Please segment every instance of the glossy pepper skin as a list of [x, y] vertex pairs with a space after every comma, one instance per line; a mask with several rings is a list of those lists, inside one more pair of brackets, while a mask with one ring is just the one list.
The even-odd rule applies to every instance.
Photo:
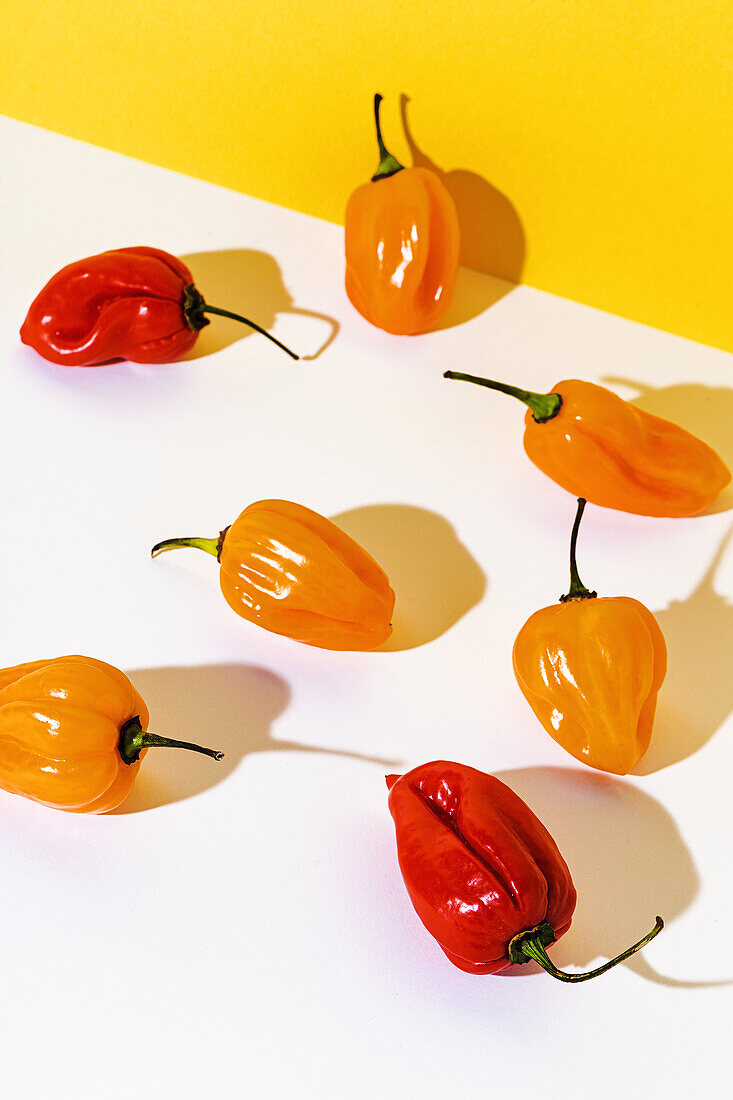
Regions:
[[23, 664], [0, 670], [0, 788], [57, 809], [78, 813], [103, 813], [119, 806], [130, 793], [141, 763], [150, 746], [189, 748], [218, 759], [223, 755], [185, 742], [169, 740], [147, 732], [148, 708], [126, 675], [113, 666], [92, 658], [75, 655]]
[[558, 382], [549, 394], [540, 394], [450, 370], [444, 377], [472, 382], [513, 395], [529, 406], [525, 418], [524, 449], [537, 467], [565, 490], [594, 504], [631, 513], [659, 517], [682, 517], [696, 515], [706, 510], [730, 481], [730, 471], [714, 450], [697, 437], [672, 422], [643, 411], [607, 389], [590, 382], [574, 379]]
[[655, 616], [641, 602], [629, 597], [599, 597], [585, 588], [579, 580], [575, 558], [577, 534], [585, 502], [580, 498], [571, 543], [571, 586], [568, 595], [561, 597], [561, 602], [534, 612], [518, 633], [513, 650], [513, 665], [517, 681], [532, 710], [551, 737], [579, 761], [602, 771], [624, 775], [633, 769], [647, 750], [650, 743], [658, 695], [667, 670], [667, 646]]
[[405, 168], [384, 148], [379, 121], [379, 106], [382, 96], [375, 97], [375, 115], [381, 162], [371, 182], [358, 188], [348, 200], [345, 219], [346, 289], [348, 297], [359, 313], [374, 325], [392, 334], [404, 335], [424, 332], [434, 326], [447, 311], [453, 295], [459, 260], [460, 234], [457, 212], [452, 198], [436, 174], [422, 167]]
[[195, 286], [191, 272], [180, 259], [159, 249], [139, 246], [108, 251], [69, 264], [52, 277], [33, 302], [20, 331], [21, 340], [50, 362], [71, 366], [96, 366], [122, 359], [140, 363], [166, 363], [179, 359], [194, 346], [201, 329], [210, 323], [204, 313], [212, 313], [239, 320], [266, 336], [294, 358], [298, 357], [257, 325], [243, 317], [208, 305]]
[[462, 764], [440, 760], [424, 764], [400, 776], [388, 776], [389, 806], [395, 825], [399, 865], [409, 896], [421, 921], [454, 965], [470, 974], [493, 974], [534, 959], [557, 979], [575, 982], [595, 977], [639, 949], [662, 929], [660, 917], [651, 933], [621, 955], [593, 971], [571, 975], [556, 969], [544, 949], [568, 931], [576, 904], [576, 891], [568, 868], [551, 835], [522, 799], [495, 777]]
[[252, 504], [216, 539], [187, 538], [166, 540], [153, 547], [152, 555], [183, 545], [202, 549], [217, 557], [221, 565], [220, 584], [225, 599], [240, 616], [272, 632], [320, 648], [336, 650], [368, 650], [380, 645], [391, 635], [395, 595], [384, 572], [371, 556], [334, 523], [302, 505], [282, 500], [264, 500]]

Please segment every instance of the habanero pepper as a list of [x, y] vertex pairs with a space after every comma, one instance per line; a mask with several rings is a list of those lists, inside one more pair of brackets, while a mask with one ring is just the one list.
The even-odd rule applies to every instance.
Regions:
[[448, 309], [453, 295], [459, 262], [460, 236], [458, 217], [454, 201], [436, 173], [422, 167], [405, 168], [385, 148], [381, 133], [379, 110], [382, 97], [378, 94], [373, 98], [380, 163], [370, 183], [361, 186], [350, 196], [345, 215], [346, 292], [352, 304], [362, 316], [376, 326], [392, 334], [404, 335], [425, 332], [438, 322]]
[[370, 650], [385, 642], [391, 633], [395, 595], [383, 570], [359, 544], [331, 521], [302, 505], [282, 500], [264, 500], [249, 505], [232, 524], [221, 532], [218, 539], [176, 538], [160, 542], [152, 549], [152, 556], [177, 547], [195, 547], [214, 555], [221, 565], [220, 585], [226, 601], [239, 615], [269, 631], [315, 647], [334, 650]]
[[459, 763], [436, 761], [419, 766], [401, 776], [387, 775], [388, 803], [395, 824], [399, 865], [410, 898], [420, 920], [454, 966], [470, 974], [492, 974], [534, 960], [552, 976], [565, 982], [580, 982], [598, 976], [638, 951], [663, 929], [663, 920], [657, 916], [654, 928], [645, 937], [606, 964], [586, 973], [568, 973], [555, 968], [545, 949], [569, 930], [576, 903], [576, 892], [568, 867], [546, 828], [517, 794], [495, 777]]
[[205, 314], [210, 313], [240, 321], [265, 336], [294, 359], [300, 358], [260, 326], [237, 314], [207, 304], [194, 283], [192, 273], [179, 258], [156, 248], [139, 246], [112, 250], [69, 264], [54, 275], [34, 300], [20, 331], [21, 341], [53, 363], [72, 366], [95, 366], [122, 359], [140, 363], [167, 363], [180, 358], [194, 346], [201, 329], [210, 323]]
[[622, 776], [634, 768], [649, 747], [659, 691], [667, 670], [667, 644], [655, 616], [641, 602], [629, 597], [599, 597], [580, 582], [576, 561], [577, 534], [586, 501], [579, 497], [570, 550], [571, 585], [567, 594], [560, 597], [560, 603], [536, 611], [519, 631], [513, 647], [513, 665], [517, 682], [539, 721], [554, 740], [583, 764]]
[[103, 813], [118, 807], [130, 793], [142, 760], [150, 747], [173, 747], [189, 749], [220, 760], [224, 754], [190, 743], [162, 737], [147, 731], [149, 716], [146, 704], [126, 675], [113, 666], [92, 658], [74, 655], [27, 663], [0, 670], [0, 788], [53, 808], [78, 813]]
[[534, 393], [510, 385], [449, 370], [443, 377], [476, 383], [514, 396], [529, 407], [525, 417], [524, 448], [529, 458], [544, 473], [568, 492], [598, 505], [635, 514], [658, 517], [683, 517], [697, 515], [710, 506], [729, 482], [732, 475], [716, 452], [701, 440], [675, 423], [643, 411], [606, 388], [584, 380], [559, 381], [549, 394]]

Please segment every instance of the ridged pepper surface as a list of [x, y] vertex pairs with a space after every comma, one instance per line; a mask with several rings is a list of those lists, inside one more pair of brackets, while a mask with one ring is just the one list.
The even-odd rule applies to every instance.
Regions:
[[137, 246], [112, 250], [73, 262], [56, 273], [35, 298], [20, 331], [21, 340], [50, 362], [71, 366], [96, 366], [122, 359], [140, 363], [166, 363], [179, 359], [193, 347], [202, 328], [209, 324], [208, 313], [224, 316], [242, 322], [268, 338], [294, 359], [298, 357], [258, 325], [239, 315], [207, 304], [194, 284], [192, 273], [180, 259], [162, 250], [145, 246]]
[[518, 684], [538, 719], [553, 739], [583, 764], [621, 776], [632, 770], [647, 750], [652, 734], [658, 693], [666, 676], [668, 647], [655, 616], [638, 600], [628, 597], [599, 597], [584, 586], [578, 575], [575, 552], [578, 530], [585, 503], [580, 497], [571, 542], [571, 583], [569, 592], [557, 604], [540, 609], [527, 620], [518, 633], [513, 647], [513, 665]]
[[251, 504], [217, 539], [179, 538], [166, 540], [153, 547], [153, 557], [163, 551], [189, 545], [216, 556], [220, 564], [220, 586], [225, 599], [239, 615], [271, 632], [320, 648], [338, 650], [369, 650], [385, 642], [391, 633], [395, 595], [383, 570], [360, 545], [331, 521], [304, 506], [284, 500], [264, 500]]
[[345, 218], [346, 291], [350, 300], [359, 313], [374, 325], [392, 334], [409, 335], [427, 331], [445, 315], [453, 296], [460, 253], [460, 229], [454, 201], [436, 174], [423, 167], [404, 168], [386, 149], [382, 139], [379, 118], [380, 96], [375, 96], [375, 114], [381, 162], [371, 182], [358, 188], [348, 201]]
[[402, 776], [388, 775], [389, 806], [395, 825], [399, 864], [409, 896], [420, 920], [454, 965], [470, 974], [492, 974], [534, 959], [552, 976], [566, 982], [584, 981], [599, 975], [640, 949], [663, 928], [661, 917], [648, 935], [611, 961], [589, 972], [576, 974], [560, 971], [550, 960], [545, 949], [569, 930], [576, 903], [576, 891], [568, 868], [551, 835], [522, 799], [495, 777], [462, 764], [439, 760], [416, 767]]
[[541, 394], [460, 372], [447, 371], [444, 377], [472, 382], [512, 395], [526, 404], [524, 447], [528, 456], [538, 468], [567, 491], [594, 504], [630, 513], [658, 517], [683, 517], [696, 515], [706, 510], [730, 481], [731, 475], [724, 462], [709, 445], [675, 423], [642, 410], [606, 388], [590, 382], [574, 379], [558, 382], [549, 394]]
[[222, 754], [185, 742], [176, 741], [146, 732], [149, 716], [145, 702], [126, 675], [117, 668], [93, 658], [73, 655], [27, 663], [0, 670], [0, 788], [54, 808], [79, 813], [102, 813], [116, 808], [129, 795], [148, 747], [182, 747], [219, 759]]

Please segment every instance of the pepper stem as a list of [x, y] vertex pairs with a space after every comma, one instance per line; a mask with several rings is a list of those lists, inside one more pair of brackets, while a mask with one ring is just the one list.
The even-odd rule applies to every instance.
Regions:
[[143, 730], [141, 726], [139, 716], [135, 716], [121, 727], [118, 749], [125, 764], [129, 765], [138, 760], [142, 749], [150, 747], [171, 747], [187, 749], [206, 755], [219, 761], [224, 757], [224, 753], [197, 745], [189, 742], [166, 738]]
[[597, 597], [597, 591], [590, 591], [582, 584], [578, 572], [576, 560], [576, 549], [578, 533], [581, 520], [587, 501], [583, 498], [577, 498], [578, 506], [571, 536], [570, 547], [570, 587], [568, 593], [560, 597], [560, 602], [565, 602], [577, 599], [589, 599]]
[[151, 557], [155, 557], [165, 551], [180, 547], [185, 547], [198, 548], [219, 558], [223, 536], [220, 535], [218, 539], [211, 539], [190, 537], [169, 539], [158, 543], [151, 549]]
[[603, 965], [589, 972], [569, 973], [559, 970], [552, 962], [547, 954], [543, 941], [547, 938], [538, 933], [545, 925], [514, 938], [512, 944], [515, 948], [515, 954], [520, 952], [526, 957], [522, 961], [526, 961], [530, 958], [537, 962], [547, 973], [561, 981], [574, 983], [586, 981], [607, 971], [634, 954], [655, 938], [664, 927], [664, 923], [661, 917], [657, 916], [654, 928], [645, 936], [622, 953]]
[[264, 336], [288, 354], [293, 360], [298, 360], [300, 357], [263, 328], [254, 322], [236, 313], [207, 304], [195, 285], [191, 284], [184, 288], [184, 300], [183, 309], [188, 326], [197, 331], [211, 322], [203, 315], [208, 313], [221, 316], [241, 322]]
[[374, 113], [376, 128], [376, 133], [380, 157], [380, 162], [377, 171], [372, 177], [372, 183], [393, 175], [405, 168], [393, 155], [389, 153], [384, 144], [381, 130], [380, 117], [380, 107], [383, 97], [377, 93], [374, 97]]
[[503, 383], [463, 373], [451, 371], [446, 371], [443, 376], [448, 379], [465, 381], [484, 386], [507, 394], [516, 398], [526, 404], [532, 412], [534, 420], [538, 423], [544, 423], [554, 418], [558, 413], [562, 404], [562, 397], [557, 393], [541, 394], [525, 390]]

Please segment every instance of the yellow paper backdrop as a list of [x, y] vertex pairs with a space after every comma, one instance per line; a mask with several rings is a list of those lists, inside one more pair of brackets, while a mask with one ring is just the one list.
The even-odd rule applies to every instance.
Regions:
[[733, 4], [726, 0], [370, 0], [369, 4], [300, 0], [286, 2], [151, 0], [41, 0], [6, 0], [3, 6], [0, 110], [9, 115], [337, 222], [341, 220], [347, 194], [374, 171], [377, 160], [371, 120], [371, 94], [382, 91], [385, 139], [398, 158], [438, 165], [457, 199], [465, 238], [463, 258], [468, 264], [701, 341], [733, 349], [731, 256], [733, 252]]

